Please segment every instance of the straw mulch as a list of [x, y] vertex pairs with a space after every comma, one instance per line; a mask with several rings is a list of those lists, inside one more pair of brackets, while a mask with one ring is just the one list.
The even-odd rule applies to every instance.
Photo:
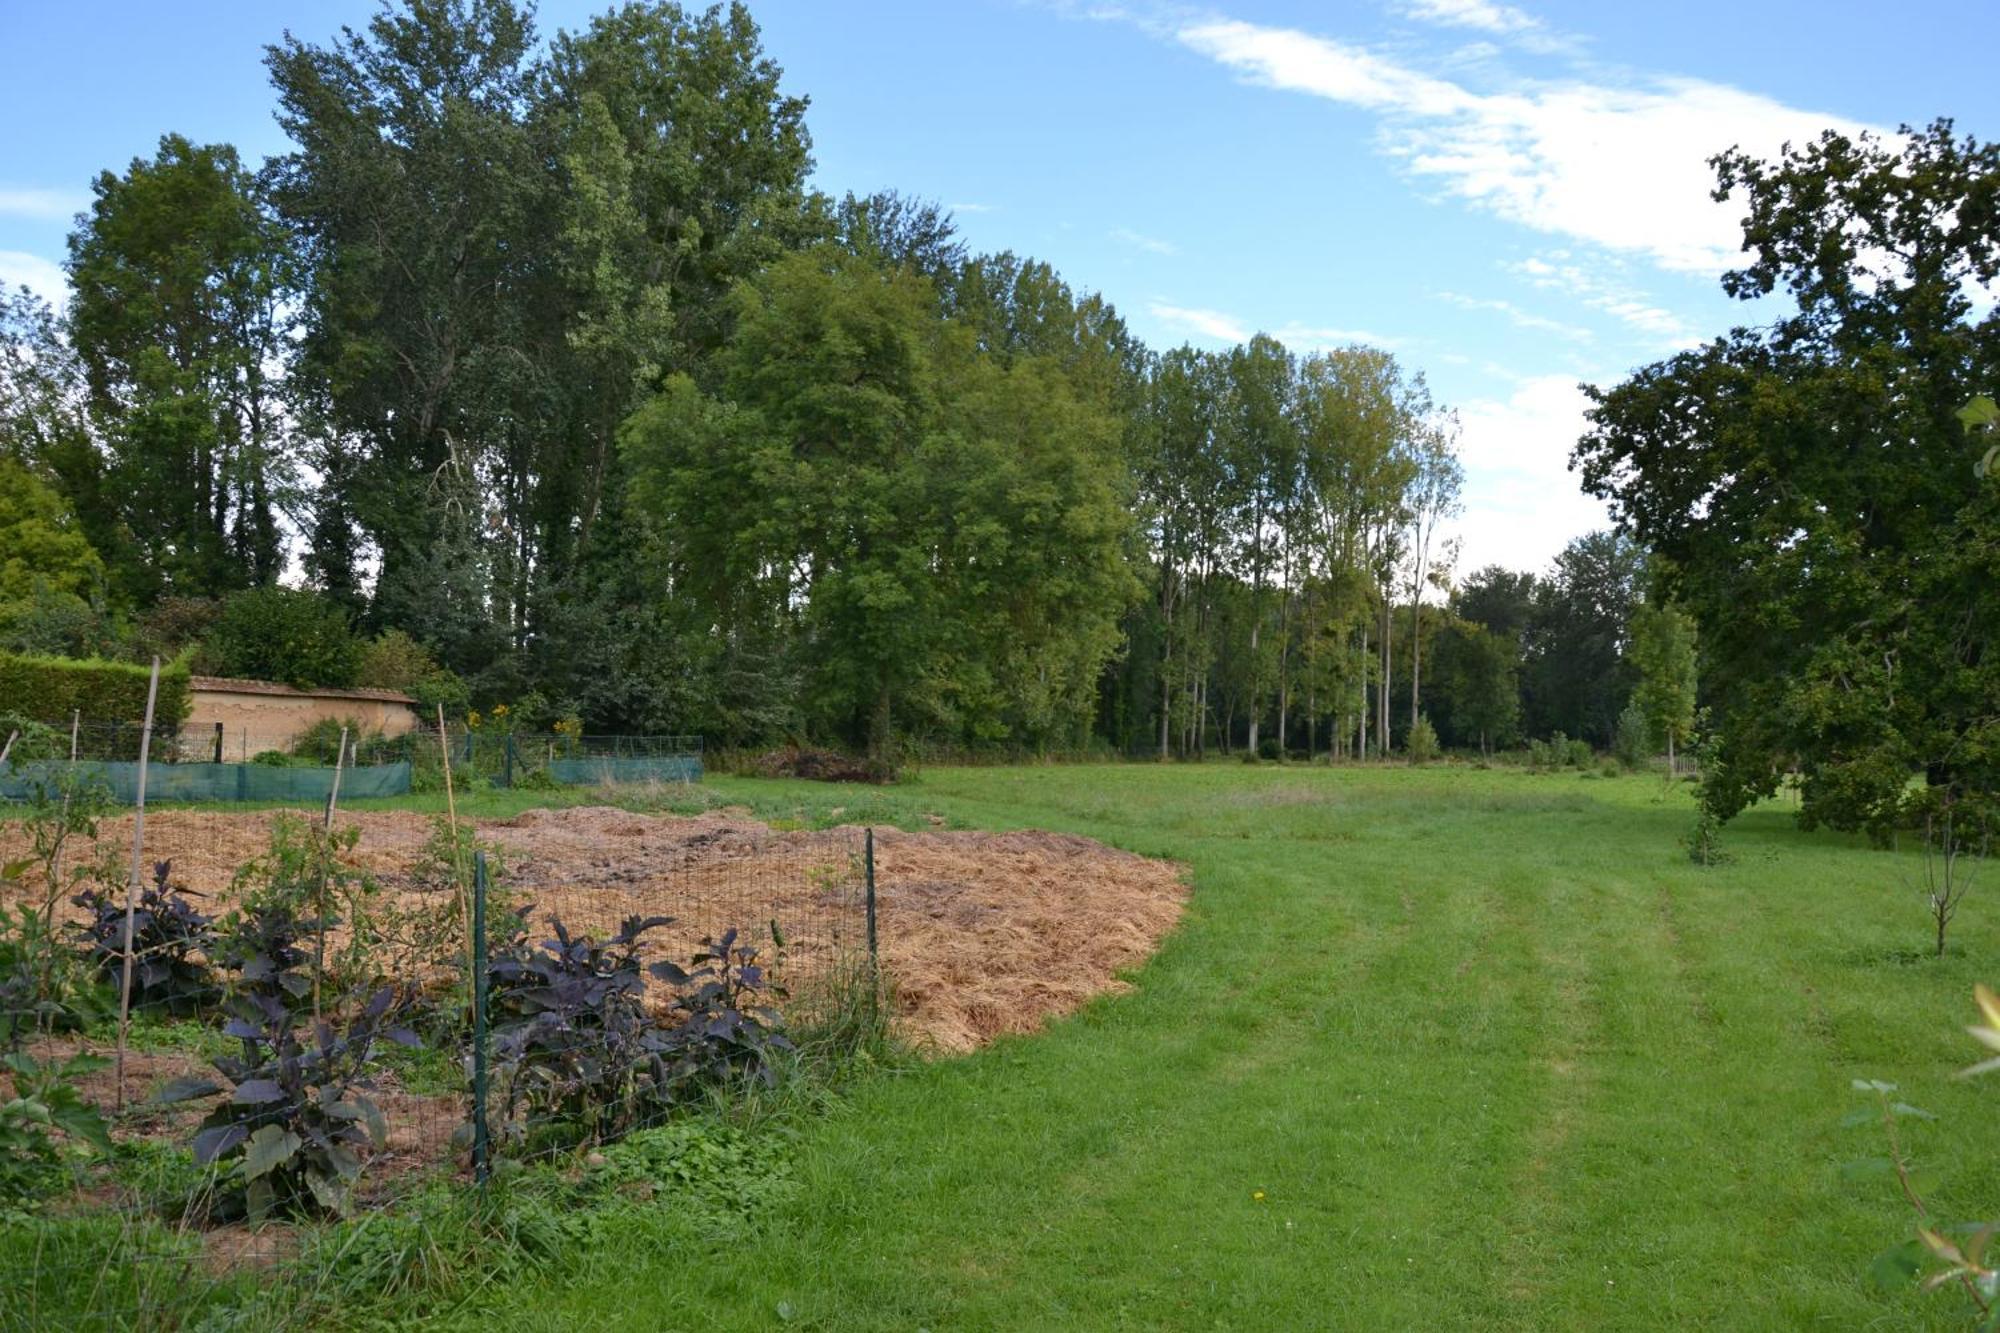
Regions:
[[[1101, 994], [1126, 988], [1119, 974], [1144, 962], [1179, 918], [1188, 894], [1177, 867], [1058, 833], [877, 832], [878, 927], [883, 969], [895, 996], [897, 1033], [920, 1047], [944, 1053], [969, 1051], [1001, 1034], [1030, 1032]], [[608, 931], [628, 913], [674, 915], [676, 924], [647, 938], [661, 954], [686, 953], [699, 938], [735, 926], [796, 978], [809, 978], [862, 947], [860, 831], [785, 832], [727, 810], [691, 818], [637, 814], [608, 806], [532, 811], [508, 821], [478, 821], [480, 834], [502, 849], [508, 890], [536, 907], [537, 920], [553, 912], [573, 931]], [[208, 911], [226, 907], [236, 870], [265, 849], [272, 812], [159, 811], [146, 817], [146, 859], [172, 859], [174, 880], [205, 896]], [[341, 813], [339, 821], [362, 830], [355, 857], [394, 896], [408, 900], [418, 892], [408, 873], [431, 830], [428, 817], [404, 812]], [[105, 820], [96, 851], [120, 863], [130, 854], [131, 819]], [[0, 823], [0, 862], [22, 855], [26, 844], [18, 823]], [[775, 920], [785, 943], [773, 946], [768, 925]]]

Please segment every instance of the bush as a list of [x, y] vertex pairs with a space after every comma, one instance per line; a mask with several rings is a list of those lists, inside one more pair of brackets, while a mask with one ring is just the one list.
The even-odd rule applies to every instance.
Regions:
[[1274, 762], [1283, 758], [1282, 748], [1275, 737], [1265, 737], [1259, 741], [1256, 752], [1260, 760], [1268, 762]]
[[1420, 714], [1411, 728], [1406, 740], [1406, 752], [1412, 764], [1425, 764], [1436, 759], [1441, 751], [1436, 731], [1426, 716]]
[[1628, 704], [1618, 717], [1611, 751], [1619, 762], [1628, 769], [1638, 769], [1646, 764], [1652, 753], [1651, 728], [1643, 710], [1636, 701]]
[[407, 692], [440, 670], [439, 665], [431, 654], [422, 644], [400, 629], [390, 629], [363, 645], [360, 651], [354, 682], [357, 686], [403, 691]]
[[[63, 724], [64, 731], [73, 711], [92, 721], [138, 721], [144, 717], [150, 668], [122, 662], [32, 656], [0, 652], [0, 695], [11, 712], [46, 722]], [[155, 723], [174, 729], [185, 719], [191, 707], [189, 661], [182, 657], [162, 666]]]
[[272, 585], [235, 594], [226, 599], [207, 642], [221, 670], [229, 676], [280, 682], [299, 688], [353, 686], [364, 652], [338, 605], [312, 592]]

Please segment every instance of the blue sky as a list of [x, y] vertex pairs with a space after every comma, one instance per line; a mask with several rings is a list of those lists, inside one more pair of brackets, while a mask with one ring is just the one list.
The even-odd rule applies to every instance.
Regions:
[[[1461, 571], [1491, 561], [1536, 568], [1604, 514], [1577, 493], [1564, 465], [1580, 421], [1579, 380], [1599, 383], [1759, 313], [1724, 300], [1715, 282], [1736, 244], [1731, 211], [1707, 200], [1704, 157], [1732, 143], [1767, 152], [1828, 125], [1886, 128], [1948, 114], [1980, 137], [2000, 136], [2000, 83], [1978, 74], [2000, 42], [2000, 11], [1988, 2], [1873, 4], [1767, 0], [1623, 5], [1452, 0], [1222, 0], [1213, 6], [1079, 0], [761, 0], [751, 6], [792, 91], [810, 95], [818, 184], [833, 192], [891, 187], [951, 204], [971, 245], [1049, 259], [1077, 286], [1102, 290], [1151, 344], [1224, 345], [1263, 329], [1302, 348], [1361, 339], [1391, 348], [1461, 414], [1468, 476]], [[173, 4], [0, 2], [0, 276], [59, 296], [64, 235], [96, 172], [150, 152], [163, 131], [234, 142], [252, 162], [283, 148], [259, 57], [285, 28], [316, 41], [375, 12], [371, 0], [178, 0]], [[543, 31], [580, 25], [605, 0], [550, 0], [539, 9]]]

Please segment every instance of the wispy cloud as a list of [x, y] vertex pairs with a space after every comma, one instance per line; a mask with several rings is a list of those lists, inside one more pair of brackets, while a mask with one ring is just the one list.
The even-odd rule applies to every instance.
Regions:
[[1498, 312], [1518, 327], [1552, 334], [1572, 341], [1587, 342], [1595, 338], [1591, 330], [1526, 310], [1505, 299], [1475, 297], [1452, 291], [1434, 292], [1434, 298], [1465, 310]]
[[1502, 35], [1537, 29], [1541, 26], [1539, 20], [1517, 8], [1487, 0], [1405, 0], [1397, 7], [1409, 17], [1443, 26], [1466, 28]]
[[0, 250], [0, 287], [10, 291], [19, 286], [26, 286], [51, 304], [61, 306], [68, 300], [67, 275], [59, 265], [39, 255], [15, 250]]
[[1148, 309], [1152, 316], [1173, 329], [1228, 343], [1246, 342], [1252, 335], [1252, 330], [1237, 317], [1216, 310], [1180, 306], [1160, 301], [1149, 302]]
[[989, 213], [996, 211], [996, 206], [986, 203], [970, 202], [960, 202], [946, 204], [947, 211], [954, 213], [980, 214]]
[[65, 221], [88, 206], [88, 196], [68, 191], [0, 184], [0, 215], [41, 220]]
[[1845, 118], [1800, 109], [1725, 85], [1687, 78], [1645, 77], [1617, 86], [1581, 80], [1524, 84], [1508, 91], [1480, 92], [1361, 46], [1291, 29], [1220, 19], [1190, 22], [1173, 31], [1175, 40], [1257, 84], [1318, 97], [1373, 113], [1381, 120], [1383, 148], [1417, 178], [1438, 182], [1447, 194], [1526, 227], [1645, 257], [1670, 270], [1711, 275], [1735, 263], [1741, 236], [1735, 210], [1712, 201], [1708, 157], [1735, 144], [1764, 154], [1835, 127], [1852, 133], [1866, 128]]
[[1129, 228], [1119, 227], [1108, 232], [1110, 238], [1126, 246], [1160, 256], [1171, 256], [1179, 253], [1178, 247], [1171, 242], [1143, 234]]
[[1642, 293], [1577, 261], [1569, 251], [1557, 250], [1508, 265], [1507, 269], [1536, 287], [1563, 293], [1607, 314], [1636, 331], [1663, 342], [1669, 350], [1679, 350], [1700, 341], [1686, 319], [1647, 299]]

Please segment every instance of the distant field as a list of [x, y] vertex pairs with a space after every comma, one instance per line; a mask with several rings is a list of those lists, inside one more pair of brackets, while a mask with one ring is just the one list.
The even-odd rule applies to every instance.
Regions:
[[1190, 865], [1196, 894], [1187, 921], [1126, 994], [1040, 1035], [865, 1085], [797, 1142], [801, 1193], [763, 1227], [711, 1243], [597, 1245], [559, 1266], [560, 1278], [500, 1288], [465, 1320], [556, 1327], [857, 1329], [1955, 1327], [1955, 1297], [1883, 1297], [1862, 1279], [1871, 1256], [1910, 1233], [1892, 1182], [1844, 1178], [1840, 1163], [1880, 1151], [1872, 1128], [1841, 1128], [1854, 1076], [1886, 1077], [1943, 1119], [1911, 1130], [1944, 1217], [1981, 1217], [2000, 1199], [2000, 1153], [1991, 1133], [1996, 1088], [1951, 1079], [1975, 1054], [1962, 1032], [1975, 979], [2000, 979], [2000, 895], [1971, 900], [1944, 961], [1928, 959], [1910, 860], [1792, 828], [1789, 807], [1753, 811], [1728, 830], [1734, 864], [1704, 871], [1681, 855], [1692, 800], [1652, 779], [1432, 769], [1333, 770], [1219, 765], [935, 770], [886, 791], [718, 778], [706, 790], [770, 816], [897, 819], [1074, 831]]

